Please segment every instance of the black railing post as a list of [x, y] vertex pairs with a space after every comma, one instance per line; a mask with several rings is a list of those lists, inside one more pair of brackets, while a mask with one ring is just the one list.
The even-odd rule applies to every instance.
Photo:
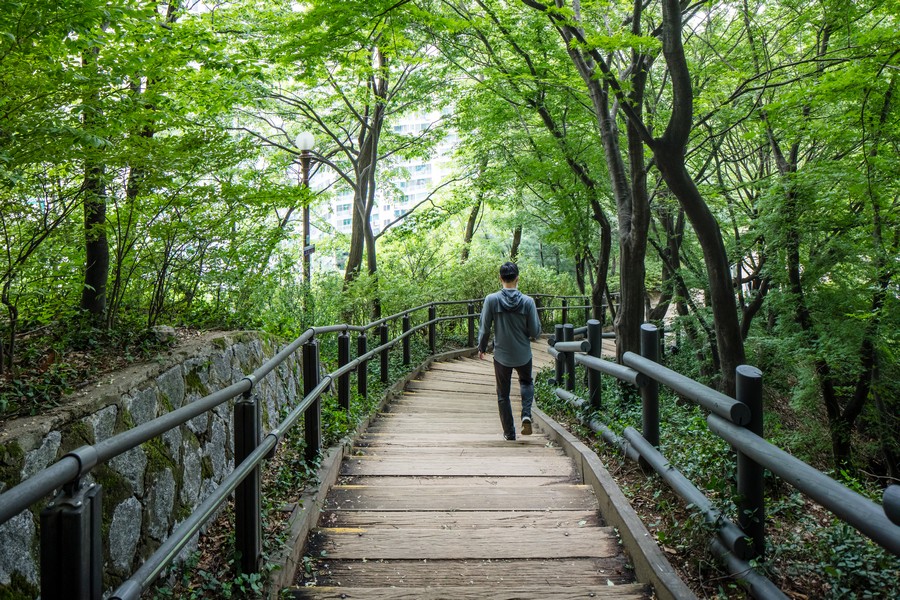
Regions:
[[[568, 298], [562, 298], [561, 303], [561, 324], [568, 324]], [[572, 340], [567, 340], [570, 341]]]
[[102, 572], [103, 559], [101, 525], [102, 486], [98, 484], [84, 485], [76, 480], [59, 492], [41, 513], [40, 576], [41, 597], [45, 600], [101, 600], [103, 591]]
[[[556, 358], [555, 363], [555, 379], [556, 385], [561, 387], [565, 385], [564, 381], [565, 365], [565, 357], [564, 353], [559, 353]], [[563, 324], [554, 324], [554, 341], [564, 341]]]
[[[381, 381], [383, 384], [387, 384], [389, 380], [389, 348], [384, 348], [380, 355]], [[386, 322], [379, 325], [380, 345], [383, 346], [388, 343], [389, 332], [387, 323]]]
[[[338, 399], [339, 405], [345, 412], [349, 413], [350, 409], [350, 375], [349, 372], [342, 375], [338, 378]], [[349, 333], [345, 331], [338, 335], [338, 368], [342, 367], [346, 365], [350, 362], [350, 338]]]
[[468, 303], [467, 307], [468, 315], [468, 347], [475, 347], [475, 303]]
[[[600, 321], [595, 319], [589, 319], [587, 322], [587, 339], [590, 344], [589, 355], [598, 359], [602, 357], [602, 326]], [[587, 369], [588, 375], [589, 401], [593, 410], [599, 410], [602, 405], [601, 373], [593, 369]]]
[[[357, 390], [360, 396], [367, 399], [367, 375], [368, 361], [362, 361], [357, 368]], [[365, 332], [361, 332], [357, 339], [357, 357], [363, 356], [368, 352], [367, 347], [367, 336]]]
[[436, 308], [433, 304], [428, 307], [428, 318], [429, 322], [428, 331], [429, 346], [430, 354], [435, 354], [436, 348], [436, 338], [437, 334], [436, 329], [437, 329], [436, 324], [437, 312]]
[[591, 318], [591, 304], [588, 296], [583, 297], [584, 311], [585, 316], [584, 317], [584, 322], [587, 323]]
[[[260, 467], [256, 467], [237, 487], [235, 491], [235, 547], [240, 556], [238, 565], [241, 573], [253, 574], [259, 572], [259, 558], [262, 552], [261, 497]], [[235, 403], [234, 414], [234, 439], [235, 465], [240, 464], [256, 449], [260, 441], [260, 404], [252, 391], [248, 391]]]
[[[575, 390], [575, 352], [565, 352], [566, 389], [571, 392]], [[574, 325], [566, 322], [563, 326], [563, 341], [574, 341]]]
[[538, 316], [539, 323], [541, 324], [541, 331], [543, 331], [543, 326], [544, 322], [542, 313], [541, 309], [542, 297], [539, 295], [535, 295], [533, 298], [535, 304], [536, 312]]
[[403, 359], [403, 365], [409, 365], [411, 361], [410, 350], [410, 336], [406, 335], [410, 330], [410, 318], [409, 313], [405, 313], [402, 318], [402, 332], [404, 335], [402, 343]]
[[[659, 431], [659, 383], [649, 377], [647, 384], [641, 387], [642, 405], [642, 421], [643, 437], [655, 447], [659, 447], [660, 436]], [[641, 356], [657, 363], [659, 355], [658, 330], [653, 324], [642, 324], [641, 329], [640, 345], [641, 349]]]
[[[305, 440], [306, 441], [305, 458], [308, 463], [312, 463], [318, 455], [321, 445], [321, 400], [317, 398], [306, 410], [304, 416]], [[308, 396], [319, 383], [319, 349], [317, 340], [313, 339], [304, 344], [302, 350], [303, 369], [304, 397]]]
[[[764, 468], [738, 449], [737, 456], [738, 525], [752, 540], [753, 558], [763, 559], [765, 552], [765, 517]], [[750, 420], [746, 427], [751, 432], [762, 438], [763, 428], [762, 372], [754, 366], [741, 365], [736, 368], [736, 400], [748, 406], [750, 410]]]

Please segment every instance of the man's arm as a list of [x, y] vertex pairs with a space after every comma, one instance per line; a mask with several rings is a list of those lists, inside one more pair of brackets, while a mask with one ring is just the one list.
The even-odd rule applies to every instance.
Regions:
[[483, 359], [489, 342], [493, 316], [493, 312], [490, 304], [490, 295], [484, 301], [480, 319], [479, 328], [478, 345], [479, 357]]
[[528, 323], [528, 331], [530, 339], [536, 339], [542, 334], [540, 320], [533, 298], [529, 304], [529, 313], [527, 317]]

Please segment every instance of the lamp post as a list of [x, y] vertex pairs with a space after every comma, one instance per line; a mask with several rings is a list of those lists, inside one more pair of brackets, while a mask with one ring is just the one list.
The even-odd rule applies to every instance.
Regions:
[[[303, 208], [303, 225], [302, 229], [303, 241], [303, 255], [302, 259], [304, 281], [308, 287], [311, 283], [310, 257], [312, 250], [310, 239], [310, 221], [309, 198], [308, 195]], [[314, 148], [315, 139], [312, 133], [305, 131], [299, 134], [296, 141], [297, 146], [300, 151], [300, 158], [302, 182], [304, 188], [309, 191], [309, 179], [310, 151]]]

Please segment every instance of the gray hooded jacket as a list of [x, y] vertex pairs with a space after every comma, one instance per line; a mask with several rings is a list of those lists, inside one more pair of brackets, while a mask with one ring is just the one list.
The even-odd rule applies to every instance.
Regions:
[[488, 346], [492, 325], [495, 329], [494, 360], [505, 366], [512, 367], [522, 366], [532, 359], [530, 340], [538, 337], [541, 332], [541, 326], [533, 299], [514, 288], [504, 288], [497, 292], [489, 295], [485, 299], [481, 315], [478, 344], [479, 351], [485, 352]]

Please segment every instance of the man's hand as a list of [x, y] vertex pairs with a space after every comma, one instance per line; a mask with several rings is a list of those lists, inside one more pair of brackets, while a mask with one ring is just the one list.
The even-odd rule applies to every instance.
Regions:
[[486, 359], [486, 355], [485, 352], [479, 351], [479, 357], [481, 360], [485, 360]]

